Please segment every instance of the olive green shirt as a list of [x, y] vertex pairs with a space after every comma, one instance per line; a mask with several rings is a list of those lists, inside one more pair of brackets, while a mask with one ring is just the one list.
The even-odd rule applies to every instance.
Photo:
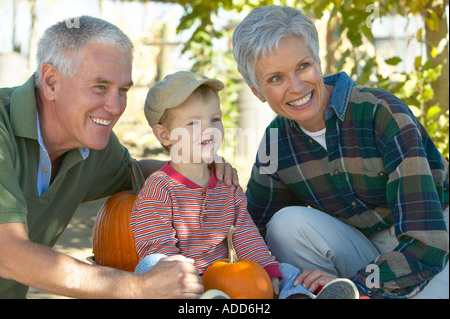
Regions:
[[[45, 192], [39, 197], [37, 186], [37, 181], [39, 158], [39, 146], [37, 128], [37, 109], [33, 76], [24, 85], [12, 88], [0, 88], [0, 223], [22, 223], [27, 224], [29, 240], [49, 247], [53, 246], [68, 224], [80, 203], [86, 202], [108, 196], [121, 190], [132, 189], [127, 166], [130, 156], [126, 148], [120, 144], [114, 133], [111, 134], [107, 147], [102, 150], [89, 150], [89, 156], [84, 160], [78, 148], [66, 153], [58, 174]], [[0, 298], [25, 298], [28, 287], [11, 280], [6, 280], [0, 277]]]

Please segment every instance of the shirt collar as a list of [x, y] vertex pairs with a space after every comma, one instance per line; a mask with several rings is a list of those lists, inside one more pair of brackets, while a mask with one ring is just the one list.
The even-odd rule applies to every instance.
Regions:
[[78, 148], [81, 155], [84, 161], [87, 157], [88, 157], [90, 153], [89, 154], [89, 149], [85, 148]]
[[[190, 180], [181, 174], [173, 168], [172, 167], [168, 161], [160, 170], [164, 172], [176, 180], [189, 188], [194, 189], [203, 188], [203, 187]], [[218, 181], [215, 174], [214, 166], [212, 165], [208, 165], [208, 167], [211, 171], [211, 174], [209, 182], [206, 188], [207, 189], [211, 189], [216, 187], [218, 183]]]
[[12, 125], [16, 136], [38, 140], [36, 124], [36, 111], [37, 109], [34, 83], [34, 79], [32, 75], [26, 83], [19, 87], [15, 88], [11, 96], [10, 108], [11, 116], [11, 125]]
[[[36, 114], [37, 122], [37, 131], [38, 141], [42, 149], [46, 151], [47, 152], [46, 148], [43, 142], [40, 129], [39, 118], [38, 114]], [[79, 151], [84, 161], [89, 155], [89, 149], [85, 148], [78, 148]]]
[[356, 84], [345, 72], [341, 72], [324, 78], [324, 84], [334, 86], [333, 90], [330, 97], [329, 106], [325, 113], [325, 120], [329, 119], [333, 115], [333, 111], [342, 122], [345, 117], [345, 113], [347, 108], [351, 93], [352, 89]]

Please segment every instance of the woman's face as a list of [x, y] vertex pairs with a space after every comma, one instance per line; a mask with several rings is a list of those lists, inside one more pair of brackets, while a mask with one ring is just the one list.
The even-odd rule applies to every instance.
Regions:
[[252, 88], [253, 93], [262, 100], [266, 100], [274, 111], [276, 113], [282, 116], [295, 121], [307, 130], [313, 132], [325, 128], [324, 116], [323, 116], [328, 104], [330, 92], [324, 83], [321, 74], [321, 70], [319, 62], [314, 59], [311, 51], [305, 44], [304, 40], [296, 36], [289, 36], [282, 40], [279, 45], [278, 50], [273, 54], [266, 57], [260, 56], [257, 61], [255, 70], [257, 81], [260, 87], [259, 92], [256, 88]]

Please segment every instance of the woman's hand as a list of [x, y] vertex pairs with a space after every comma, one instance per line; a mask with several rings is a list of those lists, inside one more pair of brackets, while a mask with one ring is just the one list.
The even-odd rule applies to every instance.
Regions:
[[304, 270], [296, 279], [294, 282], [294, 286], [301, 284], [307, 289], [313, 293], [314, 293], [320, 288], [324, 286], [331, 281], [338, 277], [332, 274], [319, 270]]

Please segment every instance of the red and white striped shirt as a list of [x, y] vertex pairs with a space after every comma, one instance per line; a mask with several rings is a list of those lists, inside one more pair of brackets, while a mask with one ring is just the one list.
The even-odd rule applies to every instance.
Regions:
[[138, 196], [131, 215], [131, 228], [135, 238], [136, 248], [140, 258], [157, 253], [172, 255], [180, 254], [194, 260], [201, 276], [210, 264], [220, 259], [227, 258], [228, 253], [226, 237], [230, 226], [234, 224], [236, 228], [233, 238], [233, 242], [238, 258], [250, 259], [262, 265], [271, 277], [282, 277], [279, 268], [279, 264], [270, 253], [264, 241], [247, 211], [247, 200], [240, 187], [228, 186], [217, 180], [213, 171], [208, 185], [205, 189], [186, 178], [175, 170], [167, 163], [163, 168], [150, 176], [146, 181]]

